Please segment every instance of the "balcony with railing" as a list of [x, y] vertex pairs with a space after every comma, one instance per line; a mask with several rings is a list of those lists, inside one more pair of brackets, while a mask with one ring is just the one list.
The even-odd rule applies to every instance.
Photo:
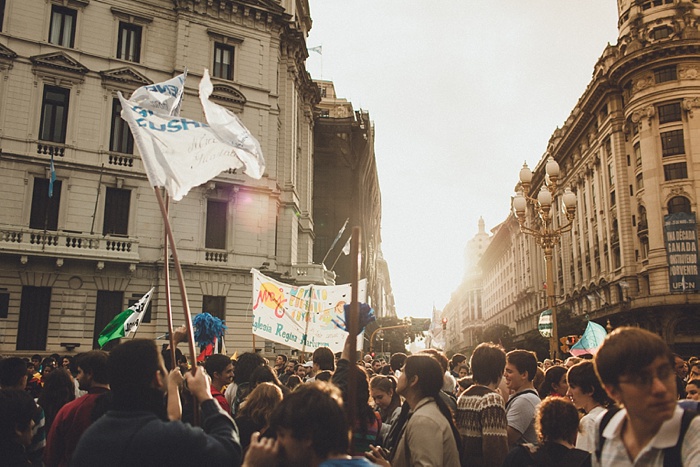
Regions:
[[132, 238], [107, 236], [77, 232], [61, 231], [48, 231], [10, 226], [0, 226], [0, 252], [7, 253], [25, 255], [58, 257], [131, 263], [139, 261], [138, 241]]

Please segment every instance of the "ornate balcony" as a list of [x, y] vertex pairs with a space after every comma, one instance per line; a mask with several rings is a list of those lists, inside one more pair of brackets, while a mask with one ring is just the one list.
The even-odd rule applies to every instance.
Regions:
[[134, 263], [139, 261], [138, 246], [138, 240], [125, 237], [116, 237], [61, 231], [46, 231], [34, 229], [24, 229], [7, 226], [0, 226], [0, 252], [34, 256], [46, 256], [105, 261]]

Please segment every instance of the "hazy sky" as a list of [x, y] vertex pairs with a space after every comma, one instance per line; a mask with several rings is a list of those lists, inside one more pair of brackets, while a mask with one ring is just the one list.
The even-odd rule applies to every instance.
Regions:
[[375, 126], [375, 150], [382, 196], [382, 249], [389, 266], [398, 315], [429, 317], [434, 306], [442, 310], [463, 278], [465, 243], [477, 233], [478, 218], [483, 217], [488, 231], [507, 218], [511, 197], [524, 159], [532, 168], [541, 159], [553, 130], [567, 119], [592, 77], [593, 68], [608, 43], [617, 43], [617, 13], [615, 0], [504, 0], [497, 2], [482, 0], [310, 0], [313, 27], [307, 42], [308, 47], [322, 46], [322, 56], [312, 51], [306, 65], [313, 78], [333, 80], [338, 96], [349, 99], [356, 109], [368, 110]]

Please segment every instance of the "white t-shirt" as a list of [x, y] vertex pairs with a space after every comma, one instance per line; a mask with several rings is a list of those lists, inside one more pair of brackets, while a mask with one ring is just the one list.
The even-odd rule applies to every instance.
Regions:
[[602, 413], [607, 410], [598, 405], [589, 412], [580, 420], [579, 427], [579, 431], [576, 443], [576, 448], [593, 453], [595, 452], [596, 442], [596, 418]]

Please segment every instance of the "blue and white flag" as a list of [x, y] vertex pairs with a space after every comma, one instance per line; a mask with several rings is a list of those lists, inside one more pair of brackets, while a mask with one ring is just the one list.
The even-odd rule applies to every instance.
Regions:
[[56, 173], [54, 165], [54, 158], [53, 153], [51, 153], [50, 168], [50, 179], [48, 189], [48, 197], [51, 198], [53, 197], [53, 189], [54, 183], [56, 180]]
[[169, 80], [151, 85], [142, 86], [133, 92], [128, 100], [143, 108], [160, 115], [179, 116], [187, 73], [186, 68], [183, 73]]

